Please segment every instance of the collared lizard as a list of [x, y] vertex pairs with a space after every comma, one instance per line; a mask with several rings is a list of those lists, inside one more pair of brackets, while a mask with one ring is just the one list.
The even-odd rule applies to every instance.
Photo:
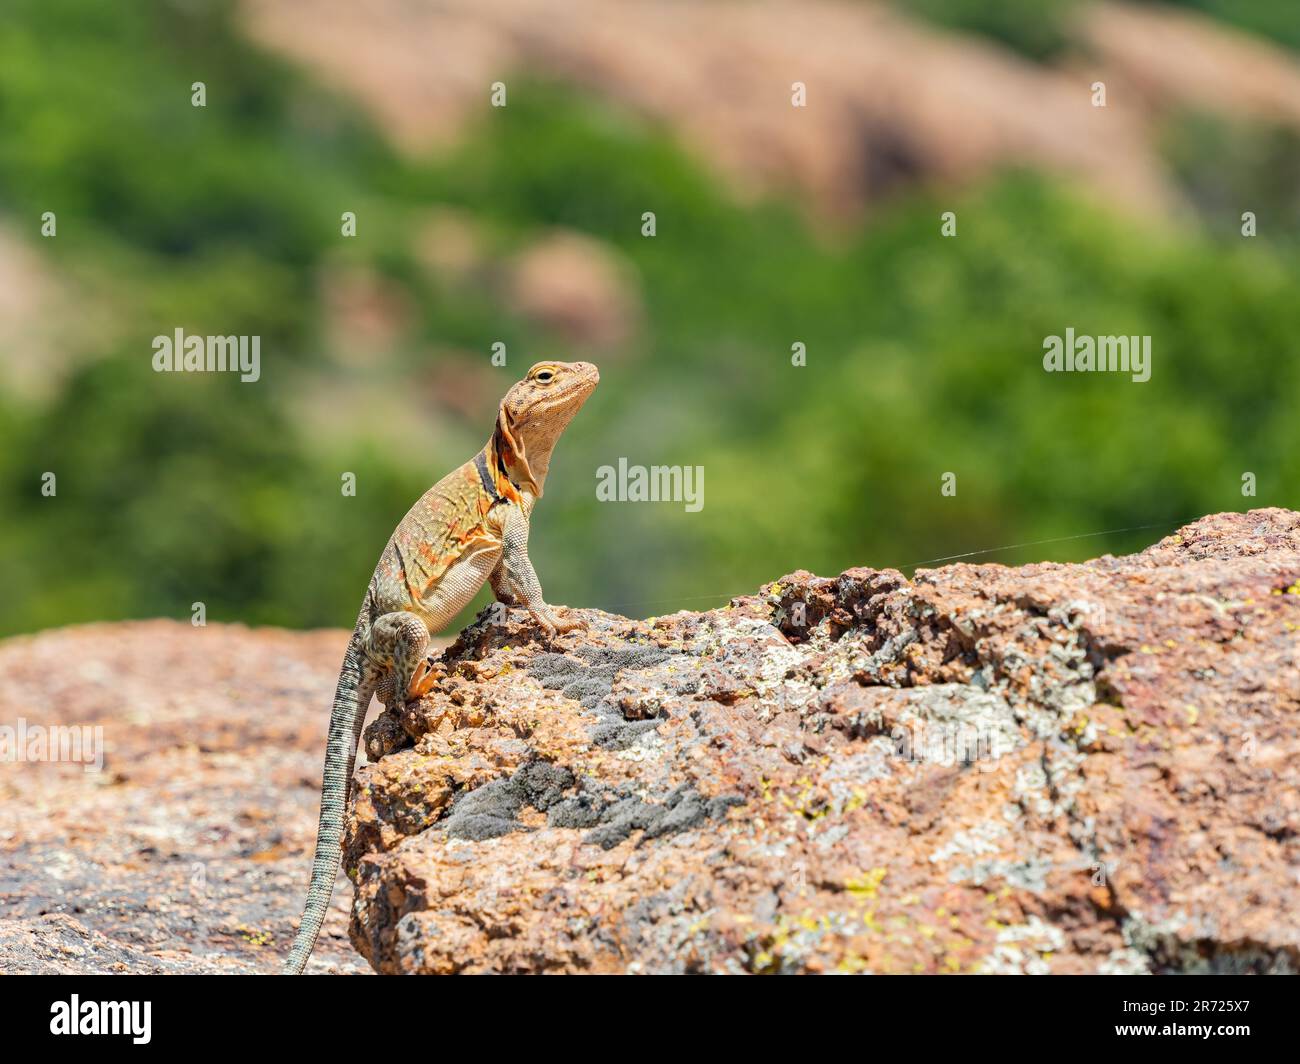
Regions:
[[500, 602], [526, 607], [548, 636], [586, 626], [581, 620], [561, 620], [547, 603], [527, 552], [530, 514], [543, 488], [555, 442], [600, 381], [597, 368], [590, 363], [543, 362], [533, 366], [526, 377], [511, 387], [499, 407], [494, 433], [481, 452], [430, 488], [399, 523], [382, 554], [368, 588], [341, 668], [328, 733], [317, 842], [304, 914], [284, 969], [287, 974], [301, 973], [315, 944], [340, 866], [344, 818], [361, 726], [373, 693], [390, 706], [426, 694], [434, 682], [427, 653], [430, 637], [459, 613], [488, 581]]

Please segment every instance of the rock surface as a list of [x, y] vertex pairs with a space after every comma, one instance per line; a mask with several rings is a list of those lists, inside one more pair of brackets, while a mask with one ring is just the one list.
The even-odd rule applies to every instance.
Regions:
[[[158, 621], [65, 628], [0, 642], [0, 726], [26, 729], [27, 740], [52, 725], [89, 727], [103, 755], [99, 769], [78, 763], [0, 760], [0, 972], [276, 972], [293, 935], [305, 891], [315, 834], [328, 708], [347, 632], [302, 632]], [[342, 878], [312, 963], [312, 971], [369, 972], [346, 941], [348, 885]]]
[[592, 630], [544, 645], [530, 621], [493, 624], [487, 613], [442, 655], [439, 684], [427, 698], [373, 722], [347, 843], [357, 885], [350, 936], [380, 972], [1088, 972], [1293, 971], [1300, 966], [1300, 646], [1300, 513], [1273, 509], [1204, 518], [1137, 555], [1073, 565], [955, 565], [914, 575], [859, 568], [829, 580], [798, 572], [722, 609], [639, 622], [583, 610]]
[[[379, 971], [888, 972], [1295, 971], [1300, 957], [1300, 513], [1274, 509], [1207, 517], [1137, 555], [1073, 565], [955, 565], [914, 575], [859, 568], [829, 580], [798, 572], [722, 609], [639, 622], [582, 610], [592, 629], [546, 643], [520, 613], [495, 626], [487, 614], [444, 652], [434, 693], [371, 724], [347, 846], [356, 889], [342, 879], [309, 971], [369, 971], [345, 935]], [[156, 621], [58, 630], [0, 643], [0, 725], [100, 727], [103, 765], [0, 762], [0, 972], [274, 972], [296, 928], [314, 837], [327, 709], [346, 635]]]

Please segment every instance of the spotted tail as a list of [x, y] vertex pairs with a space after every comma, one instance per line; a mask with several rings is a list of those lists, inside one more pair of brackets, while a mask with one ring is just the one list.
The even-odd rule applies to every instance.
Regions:
[[315, 945], [332, 893], [342, 854], [342, 841], [348, 791], [353, 773], [360, 732], [373, 689], [362, 677], [361, 621], [347, 648], [340, 673], [331, 715], [323, 777], [318, 833], [308, 893], [298, 932], [283, 969], [284, 974], [301, 974]]

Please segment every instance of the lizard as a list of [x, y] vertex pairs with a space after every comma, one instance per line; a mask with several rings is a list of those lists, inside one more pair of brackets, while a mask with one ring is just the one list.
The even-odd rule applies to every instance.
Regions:
[[493, 434], [479, 453], [431, 487], [407, 512], [384, 548], [369, 585], [344, 656], [330, 718], [322, 786], [318, 833], [305, 909], [283, 972], [301, 974], [317, 939], [341, 861], [343, 827], [361, 727], [372, 695], [391, 708], [427, 694], [435, 679], [428, 650], [430, 638], [467, 606], [487, 581], [502, 604], [525, 607], [548, 637], [587, 626], [581, 619], [561, 619], [546, 602], [527, 550], [531, 512], [542, 493], [554, 448], [560, 436], [600, 381], [597, 367], [590, 363], [549, 361], [535, 364], [524, 379], [514, 384], [499, 405]]

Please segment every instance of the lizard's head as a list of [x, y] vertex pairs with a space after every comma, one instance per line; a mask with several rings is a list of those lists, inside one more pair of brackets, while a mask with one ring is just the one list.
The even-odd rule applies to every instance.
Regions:
[[512, 386], [500, 405], [494, 437], [503, 463], [516, 475], [521, 485], [531, 486], [534, 495], [540, 497], [551, 453], [559, 437], [599, 383], [599, 372], [593, 363], [546, 361], [535, 364], [524, 379]]

